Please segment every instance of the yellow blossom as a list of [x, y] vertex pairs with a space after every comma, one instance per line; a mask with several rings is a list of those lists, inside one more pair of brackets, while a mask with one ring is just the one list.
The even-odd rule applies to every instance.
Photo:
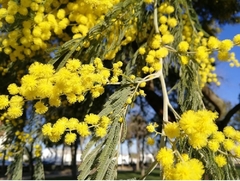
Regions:
[[236, 134], [236, 130], [231, 126], [226, 126], [223, 130], [223, 132], [225, 136], [230, 138], [234, 138], [235, 134]]
[[233, 43], [236, 45], [240, 45], [240, 34], [236, 34], [238, 35], [235, 35], [233, 39]]
[[181, 41], [178, 45], [178, 50], [181, 52], [187, 52], [187, 51], [189, 48], [189, 43], [186, 41]]
[[146, 128], [149, 133], [151, 133], [155, 132], [155, 128], [159, 126], [155, 123], [153, 124], [154, 123], [150, 123]]
[[5, 109], [9, 104], [8, 95], [0, 95], [0, 110]]
[[151, 146], [154, 145], [155, 141], [153, 138], [149, 137], [147, 139], [147, 144]]
[[171, 123], [172, 122], [168, 123], [164, 126], [164, 131], [167, 137], [172, 138], [176, 138], [180, 136], [180, 133], [179, 124], [175, 122]]
[[214, 152], [215, 152], [219, 149], [220, 145], [219, 142], [218, 142], [215, 140], [210, 140], [209, 142], [208, 140], [208, 145], [209, 149], [210, 149]]
[[233, 140], [229, 139], [225, 139], [223, 142], [223, 147], [228, 151], [230, 151], [234, 149], [235, 145]]
[[104, 137], [107, 133], [107, 132], [106, 128], [101, 127], [97, 127], [95, 131], [96, 135], [97, 136], [101, 138]]
[[188, 64], [189, 60], [189, 57], [185, 56], [181, 56], [180, 55], [181, 63], [184, 65]]
[[52, 134], [52, 127], [51, 123], [46, 123], [48, 124], [44, 124], [42, 128], [42, 132], [44, 136], [51, 136]]
[[227, 163], [226, 157], [221, 154], [219, 155], [217, 155], [214, 159], [218, 166], [221, 167], [225, 166]]
[[225, 39], [227, 40], [224, 40], [220, 43], [219, 48], [220, 51], [230, 51], [233, 46], [233, 42], [229, 39]]
[[64, 140], [66, 144], [70, 145], [76, 141], [76, 137], [77, 137], [75, 133], [67, 133], [65, 136], [65, 140]]
[[67, 126], [70, 131], [73, 130], [75, 130], [76, 129], [78, 124], [79, 124], [79, 120], [75, 118], [70, 118], [68, 121]]
[[90, 114], [85, 116], [84, 121], [88, 124], [90, 124], [95, 125], [99, 123], [100, 119], [100, 117], [98, 115], [91, 113]]
[[158, 162], [159, 163], [164, 167], [169, 167], [173, 164], [174, 160], [174, 156], [173, 151], [172, 149], [169, 149], [165, 147], [163, 148], [161, 148], [158, 152], [156, 156], [156, 159]]
[[20, 106], [10, 106], [7, 110], [7, 112], [8, 116], [12, 119], [18, 118], [18, 117], [22, 116], [23, 112], [23, 108]]
[[80, 122], [77, 126], [77, 128], [76, 128], [79, 135], [83, 137], [86, 137], [90, 135], [90, 133], [88, 125], [84, 122]]
[[48, 108], [49, 107], [45, 106], [43, 102], [39, 101], [34, 105], [35, 109], [35, 112], [39, 114], [43, 114], [47, 112]]

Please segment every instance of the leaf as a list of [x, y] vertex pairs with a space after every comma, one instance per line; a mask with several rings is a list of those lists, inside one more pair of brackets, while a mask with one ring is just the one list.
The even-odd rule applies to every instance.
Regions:
[[34, 166], [34, 179], [37, 180], [45, 180], [44, 168], [42, 162], [41, 158], [36, 158], [35, 161], [36, 159], [36, 164]]
[[11, 180], [22, 180], [23, 164], [22, 166], [23, 160], [23, 154], [21, 151], [21, 153], [17, 155], [14, 157], [14, 161], [9, 165], [7, 171], [8, 179]]

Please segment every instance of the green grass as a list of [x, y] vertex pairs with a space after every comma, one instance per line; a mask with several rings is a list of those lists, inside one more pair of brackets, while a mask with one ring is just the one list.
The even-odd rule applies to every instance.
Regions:
[[[124, 180], [129, 179], [139, 179], [141, 176], [141, 172], [125, 171], [118, 171], [117, 179], [119, 180], [124, 179], [122, 180], [126, 179]], [[146, 180], [159, 180], [160, 178], [160, 173], [159, 169], [155, 169], [151, 174], [146, 177]]]
[[[118, 171], [118, 174], [117, 179], [120, 180], [135, 179], [139, 179], [141, 176], [141, 172], [125, 171]], [[159, 169], [154, 170], [149, 176], [147, 176], [146, 180], [159, 180], [160, 176], [159, 178]], [[72, 177], [70, 176], [61, 176], [57, 177], [46, 177], [47, 180], [72, 180]]]

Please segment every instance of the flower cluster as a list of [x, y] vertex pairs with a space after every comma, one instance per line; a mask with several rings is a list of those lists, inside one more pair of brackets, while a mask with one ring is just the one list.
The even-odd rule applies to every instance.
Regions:
[[191, 159], [184, 155], [175, 155], [173, 150], [165, 147], [164, 147], [159, 150], [159, 151], [156, 156], [156, 160], [160, 163], [163, 168], [164, 175], [164, 179], [169, 180], [198, 180], [202, 179], [202, 177], [205, 171], [204, 172], [204, 167], [202, 162], [197, 159], [193, 158]]
[[86, 137], [90, 135], [91, 133], [90, 128], [94, 128], [95, 135], [100, 138], [104, 137], [107, 133], [107, 129], [110, 124], [111, 124], [111, 120], [107, 116], [103, 116], [101, 117], [95, 114], [92, 114], [92, 113], [85, 116], [84, 121], [80, 122], [78, 119], [74, 118], [67, 119], [66, 117], [63, 117], [57, 120], [55, 124], [47, 123], [43, 126], [42, 131], [43, 135], [48, 137], [52, 142], [57, 142], [61, 139], [65, 132], [67, 132], [64, 137], [65, 137], [64, 142], [69, 145], [76, 141], [77, 135], [78, 134], [82, 137]]
[[39, 144], [35, 144], [37, 145], [34, 145], [34, 153], [35, 157], [41, 157], [42, 153], [42, 148]]
[[[240, 158], [240, 131], [235, 130], [232, 126], [228, 126], [224, 128], [223, 132], [218, 131], [217, 124], [216, 126], [215, 121], [218, 117], [216, 113], [207, 110], [203, 110], [195, 111], [190, 110], [183, 113], [179, 121], [177, 122], [169, 122], [164, 125], [163, 134], [167, 136], [169, 140], [172, 145], [176, 145], [179, 140], [186, 139], [188, 140], [188, 144], [195, 150], [200, 150], [204, 148], [211, 150], [214, 156], [214, 160], [219, 167], [224, 167], [227, 163], [227, 155], [238, 158]], [[165, 178], [173, 180], [176, 179], [180, 180], [184, 179], [185, 180], [192, 179], [196, 180], [201, 179], [205, 169], [201, 161], [197, 159], [193, 158], [189, 158], [190, 155], [186, 154], [180, 154], [178, 150], [173, 146], [172, 148], [168, 148], [164, 147], [159, 150], [156, 156], [156, 159], [160, 164], [163, 168]], [[154, 129], [157, 127], [156, 123], [152, 123], [147, 126], [148, 133], [160, 134]], [[149, 145], [153, 144], [152, 138], [148, 138]], [[191, 173], [194, 167], [194, 174]]]
[[174, 11], [174, 7], [170, 5], [167, 3], [163, 3], [159, 6], [158, 11], [160, 16], [158, 21], [160, 24], [158, 28], [159, 28], [159, 34], [157, 34], [153, 35], [153, 36], [148, 43], [147, 47], [140, 47], [138, 51], [141, 56], [145, 55], [145, 59], [146, 65], [142, 68], [143, 74], [152, 73], [161, 69], [162, 67], [159, 60], [160, 58], [164, 58], [168, 56], [169, 51], [166, 47], [167, 45], [171, 45], [172, 44], [174, 40], [174, 35], [170, 33], [172, 29], [177, 26], [177, 20], [173, 17], [171, 17], [171, 15]]
[[[177, 50], [180, 55], [180, 61], [182, 65], [187, 65], [190, 61], [194, 60], [199, 63], [201, 67], [200, 66], [199, 72], [201, 79], [200, 86], [203, 87], [207, 83], [213, 82], [220, 86], [220, 82], [218, 81], [216, 73], [214, 73], [215, 69], [213, 64], [216, 58], [221, 61], [226, 61], [230, 62], [231, 67], [235, 66], [239, 67], [240, 64], [236, 58], [234, 53], [230, 53], [230, 51], [234, 45], [237, 46], [239, 45], [239, 35], [233, 36], [233, 40], [227, 39], [222, 41], [213, 36], [205, 37], [204, 33], [200, 31], [196, 31], [191, 24], [191, 21], [187, 14], [182, 15], [183, 20], [182, 41], [178, 42]], [[217, 52], [217, 57], [212, 56], [214, 52]]]
[[[96, 58], [92, 64], [83, 64], [77, 59], [69, 59], [66, 64], [66, 66], [62, 68], [57, 72], [55, 72], [54, 67], [49, 64], [43, 64], [36, 62], [29, 66], [29, 74], [22, 77], [21, 82], [21, 86], [17, 86], [15, 83], [8, 85], [8, 91], [12, 96], [10, 99], [8, 95], [0, 95], [0, 109], [7, 109], [7, 115], [12, 119], [20, 117], [23, 113], [23, 106], [25, 100], [40, 100], [35, 103], [34, 107], [36, 113], [43, 114], [47, 112], [48, 106], [52, 106], [59, 107], [61, 104], [62, 96], [66, 95], [65, 96], [67, 100], [70, 104], [83, 101], [85, 93], [89, 91], [91, 92], [93, 98], [99, 97], [104, 91], [103, 86], [110, 82], [114, 81], [118, 81], [118, 77], [121, 72], [117, 71], [123, 64], [120, 62], [114, 64], [113, 73], [113, 77], [110, 81], [110, 70], [104, 67], [100, 58]], [[43, 101], [47, 99], [47, 102]]]
[[[9, 1], [1, 1], [2, 7], [0, 11], [0, 21], [1, 19], [0, 29], [3, 25], [3, 22], [9, 25], [10, 28], [12, 24], [18, 25], [18, 29], [11, 29], [4, 39], [0, 43], [1, 51], [10, 56], [11, 61], [23, 60], [27, 57], [31, 57], [35, 55], [37, 51], [46, 49], [46, 48], [51, 46], [50, 42], [53, 37], [56, 37], [65, 41], [71, 38], [65, 31], [69, 25], [74, 38], [85, 37], [90, 28], [91, 28], [101, 20], [106, 12], [113, 7], [113, 5], [119, 2], [119, 0], [109, 0], [99, 1], [93, 0], [73, 1], [69, 2], [68, 0], [49, 0], [45, 2], [40, 1], [22, 0], [18, 2], [11, 0]], [[34, 18], [29, 19], [30, 16]]]

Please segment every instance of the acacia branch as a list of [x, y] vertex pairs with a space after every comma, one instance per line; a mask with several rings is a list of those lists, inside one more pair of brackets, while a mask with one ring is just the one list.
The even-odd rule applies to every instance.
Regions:
[[219, 130], [219, 131], [223, 131], [224, 127], [226, 127], [232, 117], [236, 112], [240, 110], [240, 103], [236, 105], [229, 111], [228, 112], [224, 118], [224, 119], [218, 122], [217, 123]]
[[224, 119], [224, 118], [227, 113], [226, 104], [220, 97], [218, 97], [207, 85], [203, 87], [202, 92], [205, 98], [213, 104], [216, 110], [219, 114], [218, 121], [219, 119], [219, 121]]

